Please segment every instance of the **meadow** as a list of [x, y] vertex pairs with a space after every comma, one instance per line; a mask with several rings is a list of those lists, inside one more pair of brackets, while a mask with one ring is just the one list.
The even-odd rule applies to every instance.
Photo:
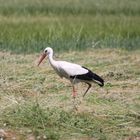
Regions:
[[[60, 0], [12, 0], [0, 0], [0, 137], [3, 132], [7, 140], [15, 139], [18, 140], [46, 140], [44, 139], [57, 140], [130, 140], [136, 140], [140, 139], [140, 72], [140, 11], [140, 0]], [[78, 94], [77, 98], [74, 100], [71, 95], [72, 89], [68, 81], [57, 76], [46, 60], [39, 68], [36, 64], [40, 54], [46, 46], [51, 46], [55, 52], [55, 60], [64, 60], [80, 64], [86, 66], [96, 73], [102, 76], [105, 80], [105, 86], [101, 88], [94, 84], [92, 88], [83, 99], [82, 95], [87, 85], [81, 84], [76, 86]]]
[[[31, 136], [41, 140], [44, 139], [79, 139], [86, 140], [90, 139], [113, 140], [123, 139], [122, 140], [134, 139], [134, 140], [140, 136], [140, 83], [139, 70], [140, 58], [139, 51], [131, 52], [114, 49], [93, 49], [79, 52], [75, 51], [71, 51], [71, 53], [57, 53], [57, 60], [65, 60], [81, 64], [89, 68], [100, 75], [105, 79], [105, 85], [103, 89], [94, 84], [92, 88], [83, 99], [82, 94], [86, 88], [86, 85], [80, 84], [76, 86], [78, 94], [77, 98], [74, 100], [71, 95], [72, 91], [72, 88], [67, 80], [61, 79], [55, 73], [47, 62], [45, 62], [39, 67], [36, 66], [36, 61], [40, 54], [21, 55], [6, 53], [0, 53], [0, 67], [1, 71], [0, 73], [1, 77], [0, 86], [1, 91], [0, 94], [0, 127], [6, 131], [11, 136], [15, 137], [20, 140], [29, 139]], [[85, 57], [82, 57], [86, 54], [89, 54]], [[78, 110], [74, 110], [76, 106]]]
[[120, 48], [130, 50], [136, 49], [140, 47], [140, 27], [139, 29], [140, 21], [140, 17], [139, 19], [140, 11], [140, 4], [139, 0], [126, 0], [120, 1], [104, 0], [90, 0], [86, 1], [82, 0], [67, 0], [69, 1], [62, 0], [58, 1], [54, 0], [44, 1], [46, 0], [31, 0], [30, 2], [26, 0], [0, 0], [0, 50], [9, 50], [18, 53], [29, 53], [38, 52], [48, 45], [54, 47], [57, 51], [62, 50], [62, 51], [75, 50], [81, 50], [92, 47], [99, 48]]

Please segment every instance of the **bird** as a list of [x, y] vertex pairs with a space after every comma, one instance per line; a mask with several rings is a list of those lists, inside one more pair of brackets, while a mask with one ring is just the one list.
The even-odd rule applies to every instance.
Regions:
[[104, 85], [104, 81], [100, 76], [95, 73], [94, 73], [89, 69], [85, 67], [78, 64], [73, 63], [65, 61], [57, 61], [53, 59], [53, 49], [50, 47], [46, 47], [48, 48], [45, 48], [39, 59], [38, 63], [38, 67], [40, 65], [43, 60], [47, 57], [49, 61], [50, 64], [55, 71], [61, 78], [65, 78], [69, 80], [71, 82], [72, 86], [72, 95], [74, 99], [77, 95], [77, 93], [75, 89], [75, 84], [82, 82], [86, 83], [88, 86], [86, 90], [83, 95], [83, 97], [84, 97], [91, 87], [93, 82], [94, 83], [98, 84], [101, 87], [105, 86]]

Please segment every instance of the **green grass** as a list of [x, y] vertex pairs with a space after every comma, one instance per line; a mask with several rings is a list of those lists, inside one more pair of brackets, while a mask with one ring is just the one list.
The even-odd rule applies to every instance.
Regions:
[[54, 0], [45, 1], [45, 0], [34, 0], [29, 1], [25, 0], [15, 0], [14, 2], [9, 0], [1, 0], [0, 11], [0, 50], [9, 50], [18, 53], [27, 53], [38, 52], [47, 46], [53, 46], [57, 51], [78, 50], [82, 50], [93, 47], [100, 48], [121, 48], [131, 50], [139, 49], [140, 43], [140, 27], [139, 29], [140, 21], [140, 17], [139, 19], [140, 11], [139, 0], [126, 0], [120, 1], [104, 0], [86, 0], [88, 1], [80, 0], [75, 1], [71, 0], [66, 1], [62, 0], [58, 1]]
[[16, 15], [61, 15], [81, 15], [85, 14], [92, 15], [100, 14], [105, 15], [111, 14], [112, 15], [122, 15], [120, 14], [127, 15], [139, 15], [140, 13], [140, 4], [139, 0], [122, 0], [124, 1], [118, 0], [113, 0], [115, 1], [109, 0], [86, 0], [88, 1], [82, 0], [66, 0], [68, 1], [62, 0], [58, 0], [60, 1], [54, 0], [29, 0], [31, 1], [25, 0], [16, 0], [12, 1], [8, 0], [0, 0], [1, 5], [0, 6], [0, 14], [5, 16]]
[[[95, 139], [108, 140], [128, 139], [133, 138], [140, 137], [140, 113], [139, 109], [140, 105], [140, 98], [139, 91], [140, 87], [139, 80], [139, 60], [140, 62], [139, 50], [130, 52], [131, 51], [124, 51], [117, 49], [96, 49], [92, 48], [81, 52], [76, 51], [72, 51], [69, 53], [57, 53], [57, 59], [70, 61], [84, 65], [100, 75], [105, 79], [105, 87], [102, 89], [94, 84], [92, 88], [83, 99], [82, 95], [87, 86], [79, 84], [77, 87], [78, 96], [74, 102], [71, 96], [71, 90], [70, 83], [66, 80], [61, 80], [54, 72], [48, 63], [46, 64], [42, 64], [39, 68], [34, 64], [39, 55], [33, 54], [28, 55], [3, 53], [0, 53], [0, 77], [1, 75], [0, 84], [0, 127], [6, 131], [11, 131], [16, 134], [16, 136], [20, 135], [20, 140], [25, 139], [30, 135], [32, 135], [36, 138], [43, 139], [43, 137], [50, 139], [87, 139], [91, 138]], [[83, 58], [86, 52], [87, 58]], [[74, 110], [76, 105], [78, 110]]]
[[[140, 0], [29, 0], [0, 0], [0, 131], [3, 130], [10, 135], [10, 139], [15, 136], [17, 140], [23, 140], [32, 138], [41, 140], [46, 139], [77, 139], [84, 140], [88, 139], [113, 140], [135, 139], [140, 137], [140, 97], [139, 93], [140, 89], [139, 69], [140, 57], [140, 7]], [[35, 52], [41, 52], [46, 46], [51, 46], [54, 50], [58, 60], [66, 60], [84, 65], [103, 77], [105, 80], [105, 87], [102, 89], [94, 85], [85, 98], [81, 98], [86, 86], [81, 84], [77, 86], [78, 96], [74, 101], [71, 96], [71, 87], [67, 80], [61, 80], [53, 71], [48, 64], [47, 67], [43, 64], [38, 68], [35, 63], [40, 55]], [[76, 105], [77, 110], [74, 109]]]
[[95, 16], [97, 17], [88, 16], [76, 17], [78, 16], [74, 17], [35, 17], [18, 17], [20, 18], [13, 17], [5, 18], [1, 17], [0, 30], [1, 30], [0, 35], [0, 49], [10, 50], [14, 52], [23, 53], [29, 53], [38, 52], [43, 49], [47, 46], [51, 46], [59, 50], [82, 50], [86, 48], [92, 48], [90, 47], [101, 48], [109, 48], [107, 47], [115, 48], [120, 48], [133, 50], [140, 47], [140, 43], [139, 38], [140, 32], [139, 27], [140, 21], [138, 17], [126, 17], [120, 16], [122, 17], [108, 16]]
[[[41, 107], [35, 103], [33, 104], [28, 104], [21, 107], [16, 108], [14, 111], [8, 113], [8, 114], [4, 115], [5, 119], [3, 119], [7, 124], [7, 126], [11, 126], [20, 129], [21, 127], [25, 128], [26, 127], [30, 128], [34, 133], [34, 135], [38, 136], [39, 135], [44, 135], [49, 139], [57, 139], [73, 137], [78, 138], [78, 136], [83, 137], [85, 136], [92, 137], [105, 140], [106, 139], [119, 139], [130, 135], [131, 136], [135, 136], [139, 135], [139, 133], [135, 131], [136, 132], [131, 132], [128, 127], [139, 127], [138, 122], [139, 124], [139, 120], [136, 115], [128, 111], [129, 109], [122, 113], [118, 112], [119, 113], [113, 112], [109, 112], [103, 116], [97, 115], [93, 113], [80, 113], [76, 114], [75, 112], [68, 112], [64, 111], [61, 109], [57, 108], [49, 109], [41, 109]], [[9, 117], [10, 115], [10, 119], [9, 121]], [[114, 103], [113, 106], [114, 108]], [[115, 108], [116, 110], [116, 105]]]

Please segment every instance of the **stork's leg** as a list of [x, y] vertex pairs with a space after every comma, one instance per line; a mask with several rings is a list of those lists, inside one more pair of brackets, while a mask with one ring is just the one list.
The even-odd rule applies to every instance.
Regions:
[[73, 100], [73, 104], [74, 110], [78, 111], [76, 110], [78, 110], [77, 105], [75, 101], [76, 101], [76, 98], [75, 98], [77, 94], [75, 88], [73, 84], [72, 86], [73, 90], [72, 94]]
[[72, 94], [73, 98], [75, 98], [77, 94], [75, 88], [73, 84], [73, 93]]
[[85, 96], [88, 91], [91, 87], [91, 84], [90, 83], [86, 83], [88, 84], [88, 88], [87, 89], [83, 95], [83, 98]]

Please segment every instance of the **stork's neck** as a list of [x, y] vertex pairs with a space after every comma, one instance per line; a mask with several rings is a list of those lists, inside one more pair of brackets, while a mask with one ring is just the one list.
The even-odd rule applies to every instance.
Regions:
[[54, 66], [55, 68], [56, 62], [53, 58], [53, 52], [51, 52], [48, 56], [49, 62], [53, 68]]

